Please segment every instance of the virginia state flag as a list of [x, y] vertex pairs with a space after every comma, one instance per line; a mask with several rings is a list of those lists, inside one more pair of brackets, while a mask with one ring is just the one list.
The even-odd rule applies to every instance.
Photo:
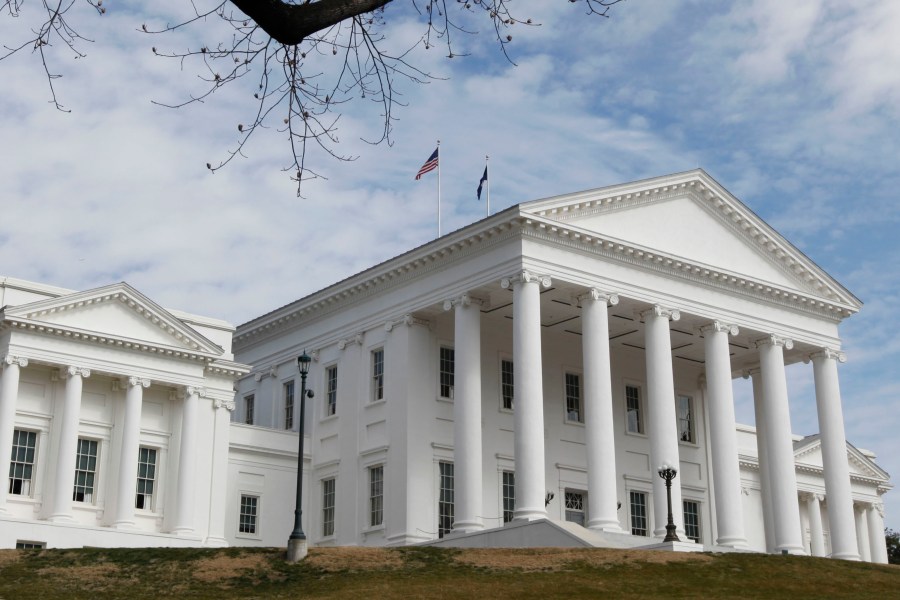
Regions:
[[477, 190], [477, 197], [479, 201], [482, 191], [483, 185], [488, 179], [488, 170], [487, 166], [486, 166], [483, 174], [479, 182]]

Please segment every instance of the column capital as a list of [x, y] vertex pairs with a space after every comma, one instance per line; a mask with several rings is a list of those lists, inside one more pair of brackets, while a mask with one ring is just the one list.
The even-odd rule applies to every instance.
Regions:
[[91, 374], [91, 369], [75, 366], [68, 366], [61, 369], [61, 375], [68, 377], [79, 376], [83, 378], [88, 378]]
[[6, 355], [2, 360], [2, 365], [6, 366], [15, 364], [22, 368], [26, 367], [29, 363], [29, 359], [24, 357], [17, 356], [11, 355]]
[[192, 395], [197, 395], [198, 397], [206, 395], [206, 390], [204, 387], [194, 386], [185, 386], [185, 394], [189, 396]]
[[711, 332], [724, 332], [729, 335], [733, 336], [738, 335], [739, 329], [737, 325], [732, 324], [728, 324], [718, 320], [715, 320], [698, 328], [701, 333], [705, 334]]
[[546, 275], [539, 275], [527, 270], [522, 270], [522, 271], [510, 276], [501, 279], [501, 286], [503, 289], [507, 289], [518, 283], [527, 283], [534, 282], [538, 283], [545, 288], [549, 288], [552, 282], [550, 276]]
[[471, 305], [482, 306], [486, 304], [486, 300], [466, 293], [457, 297], [446, 299], [443, 304], [443, 308], [445, 311], [449, 311], [457, 306], [467, 306]]
[[847, 359], [845, 353], [841, 351], [826, 347], [825, 347], [818, 351], [810, 354], [809, 359], [817, 359], [836, 360], [841, 363], [845, 363]]
[[641, 318], [646, 320], [646, 318], [651, 316], [668, 318], [668, 320], [675, 321], [680, 320], [680, 311], [673, 308], [667, 308], [657, 304], [651, 308], [640, 312], [639, 314]]
[[759, 366], [743, 370], [741, 375], [743, 379], [748, 379], [755, 375], [758, 375], [762, 372]]
[[821, 503], [824, 499], [824, 495], [816, 492], [803, 491], [799, 492], [800, 499], [801, 498], [806, 501], [815, 501]]
[[[412, 314], [406, 314], [399, 319], [394, 321], [387, 321], [385, 324], [385, 331], [389, 333], [398, 326], [405, 325], [408, 327], [417, 326], [422, 326], [428, 329], [431, 329], [431, 321], [423, 318], [417, 317]], [[359, 343], [362, 344], [361, 337]]]
[[148, 388], [151, 384], [151, 380], [146, 378], [142, 378], [134, 376], [128, 377], [128, 386], [131, 387], [139, 386], [144, 388]]
[[221, 409], [223, 408], [232, 413], [235, 409], [235, 404], [234, 400], [228, 400], [216, 399], [214, 404], [216, 409]]
[[586, 301], [602, 301], [607, 304], [613, 306], [617, 305], [619, 302], [619, 296], [615, 293], [605, 292], [597, 288], [590, 288], [587, 292], [577, 295], [576, 298], [579, 303], [583, 303]]
[[[362, 346], [364, 338], [364, 332], [359, 332], [354, 335], [348, 338], [342, 339], [337, 342], [337, 348], [340, 350], [344, 350], [348, 345], [356, 344]], [[386, 325], [386, 330], [389, 331], [391, 330]], [[389, 320], [388, 325], [391, 323]]]
[[792, 339], [776, 335], [777, 334], [771, 334], [753, 342], [756, 348], [760, 348], [764, 346], [781, 346], [788, 350], [792, 349], [794, 344]]

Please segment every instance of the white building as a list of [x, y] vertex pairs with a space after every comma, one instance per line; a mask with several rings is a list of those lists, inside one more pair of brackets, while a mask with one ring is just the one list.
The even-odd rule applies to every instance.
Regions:
[[[663, 537], [667, 517], [665, 488], [656, 468], [665, 462], [678, 468], [671, 494], [679, 536], [712, 548], [801, 553], [886, 562], [881, 495], [892, 487], [871, 454], [846, 444], [836, 366], [843, 360], [837, 325], [861, 307], [857, 299], [702, 171], [691, 172], [517, 205], [247, 323], [235, 330], [225, 322], [163, 309], [125, 283], [79, 293], [6, 278], [0, 281], [0, 456], [11, 456], [9, 485], [0, 489], [0, 546], [284, 545], [292, 527], [297, 456], [300, 390], [296, 359], [305, 349], [314, 359], [307, 385], [317, 393], [306, 405], [303, 527], [312, 545], [649, 545]], [[791, 434], [784, 366], [803, 361], [814, 371], [821, 434], [802, 438]], [[758, 429], [735, 424], [731, 379], [752, 377]]]

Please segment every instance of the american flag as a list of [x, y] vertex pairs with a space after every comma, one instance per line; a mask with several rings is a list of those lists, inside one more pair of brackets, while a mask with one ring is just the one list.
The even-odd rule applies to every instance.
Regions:
[[437, 168], [439, 159], [439, 150], [437, 147], [428, 159], [422, 166], [419, 170], [415, 178], [416, 180], [420, 180], [423, 175]]

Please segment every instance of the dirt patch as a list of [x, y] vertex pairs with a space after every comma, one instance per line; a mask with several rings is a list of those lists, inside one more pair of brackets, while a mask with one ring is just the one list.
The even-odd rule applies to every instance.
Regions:
[[470, 566], [495, 570], [540, 571], [559, 571], [571, 569], [576, 562], [593, 566], [616, 565], [627, 563], [659, 563], [705, 562], [713, 560], [711, 556], [698, 553], [686, 553], [655, 551], [628, 551], [605, 549], [585, 549], [541, 548], [539, 549], [468, 549], [453, 558], [458, 562]]
[[235, 556], [222, 555], [211, 558], [198, 560], [193, 563], [193, 578], [209, 583], [218, 582], [240, 577], [250, 572], [262, 569], [267, 563], [266, 557], [262, 555], [248, 554]]
[[74, 583], [78, 582], [88, 584], [96, 584], [100, 580], [115, 576], [120, 572], [118, 565], [106, 563], [99, 564], [63, 566], [59, 567], [48, 567], [38, 570], [38, 575], [44, 577], [51, 577], [63, 579]]
[[13, 563], [17, 562], [20, 558], [21, 552], [17, 550], [8, 549], [4, 550], [0, 550], [0, 567]]
[[312, 548], [304, 562], [310, 566], [330, 572], [339, 571], [380, 569], [380, 570], [401, 568], [404, 564], [403, 557], [395, 550], [381, 548], [359, 547], [336, 547], [332, 548]]

